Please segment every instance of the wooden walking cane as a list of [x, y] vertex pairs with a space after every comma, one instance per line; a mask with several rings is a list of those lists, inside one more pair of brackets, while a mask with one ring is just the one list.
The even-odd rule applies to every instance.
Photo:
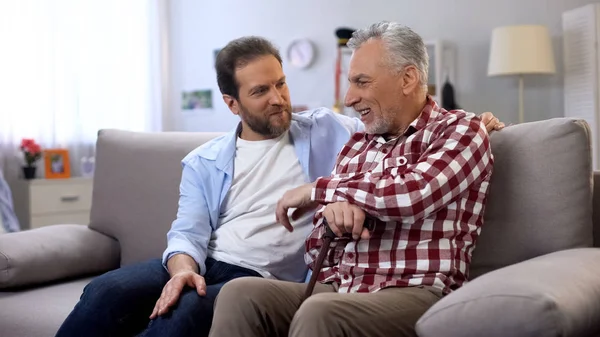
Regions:
[[323, 238], [323, 244], [320, 250], [314, 265], [313, 271], [310, 279], [304, 296], [303, 301], [312, 295], [319, 273], [322, 267], [323, 262], [328, 252], [331, 241], [336, 237], [335, 233], [331, 229], [325, 219], [323, 219], [323, 224], [326, 228], [326, 232]]
[[[315, 286], [317, 281], [318, 275], [322, 267], [325, 258], [329, 250], [331, 242], [336, 236], [329, 226], [326, 219], [323, 219], [323, 224], [326, 228], [326, 232], [323, 237], [323, 244], [320, 250], [314, 265], [313, 271], [304, 295], [303, 302], [312, 295]], [[364, 228], [370, 231], [374, 229], [374, 224], [370, 219], [365, 219]]]

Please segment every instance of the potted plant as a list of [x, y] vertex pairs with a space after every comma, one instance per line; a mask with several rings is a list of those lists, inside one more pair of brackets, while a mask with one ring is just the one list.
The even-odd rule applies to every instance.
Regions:
[[40, 159], [42, 155], [41, 146], [32, 139], [24, 138], [21, 143], [20, 148], [24, 155], [25, 166], [23, 168], [23, 174], [25, 179], [31, 179], [35, 178], [36, 172], [36, 162]]

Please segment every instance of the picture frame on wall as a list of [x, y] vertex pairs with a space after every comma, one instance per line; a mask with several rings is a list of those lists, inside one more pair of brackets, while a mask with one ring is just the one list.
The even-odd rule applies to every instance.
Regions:
[[63, 179], [70, 178], [71, 174], [69, 151], [66, 149], [47, 149], [43, 151], [44, 155], [45, 179]]

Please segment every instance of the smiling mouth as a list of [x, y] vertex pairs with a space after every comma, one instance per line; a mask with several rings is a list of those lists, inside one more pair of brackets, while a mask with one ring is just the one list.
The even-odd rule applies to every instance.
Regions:
[[270, 116], [274, 116], [283, 114], [285, 111], [286, 110], [279, 110], [281, 111], [274, 112], [269, 115]]
[[365, 108], [367, 109], [357, 110], [356, 110], [361, 116], [362, 117], [366, 116], [367, 115], [371, 112], [371, 109], [369, 108]]

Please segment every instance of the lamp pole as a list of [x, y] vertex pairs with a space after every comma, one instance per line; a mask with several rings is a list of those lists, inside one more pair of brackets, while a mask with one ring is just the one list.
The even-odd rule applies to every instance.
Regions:
[[523, 101], [524, 89], [524, 81], [523, 76], [521, 73], [519, 76], [519, 123], [524, 123], [524, 105]]

